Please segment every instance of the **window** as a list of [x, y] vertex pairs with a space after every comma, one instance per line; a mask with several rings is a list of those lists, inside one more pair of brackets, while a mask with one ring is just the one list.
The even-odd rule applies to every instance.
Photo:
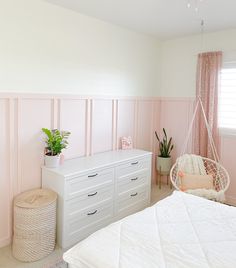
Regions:
[[222, 69], [221, 74], [220, 88], [219, 95], [219, 127], [223, 130], [236, 134], [236, 66], [228, 66], [227, 68], [225, 67]]

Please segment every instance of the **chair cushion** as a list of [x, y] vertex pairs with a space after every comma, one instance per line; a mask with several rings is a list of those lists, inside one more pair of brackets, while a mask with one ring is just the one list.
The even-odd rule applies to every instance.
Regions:
[[181, 183], [180, 188], [183, 191], [197, 189], [215, 189], [214, 187], [213, 180], [213, 176], [211, 175], [206, 175], [190, 174], [182, 172], [179, 172], [180, 182]]

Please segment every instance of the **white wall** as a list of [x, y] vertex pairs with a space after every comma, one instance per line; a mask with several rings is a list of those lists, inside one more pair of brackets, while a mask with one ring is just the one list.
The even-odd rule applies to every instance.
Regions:
[[202, 51], [211, 51], [222, 50], [225, 55], [232, 52], [236, 50], [236, 29], [212, 33], [204, 35], [203, 42], [201, 42], [201, 35], [196, 35], [162, 42], [161, 47], [161, 55], [162, 59], [161, 72], [161, 90], [160, 95], [164, 97], [195, 97], [195, 83], [197, 58], [197, 54]]
[[159, 85], [158, 71], [160, 67], [159, 56], [159, 43], [155, 38], [141, 34], [92, 18], [77, 13], [40, 0], [0, 0], [1, 5], [0, 14], [0, 30], [1, 34], [0, 51], [0, 91], [29, 92], [72, 93], [90, 95], [130, 95], [149, 96], [157, 93]]
[[[125, 29], [60, 7], [41, 0], [10, 0], [6, 1], [0, 0], [1, 5], [0, 14], [0, 92], [9, 92], [69, 93], [87, 95], [152, 96], [175, 97], [193, 97], [195, 93], [195, 79], [197, 55], [201, 49], [201, 37], [198, 35], [160, 42], [156, 38]], [[205, 33], [203, 51], [221, 50], [227, 52], [236, 49], [236, 29], [208, 34]]]

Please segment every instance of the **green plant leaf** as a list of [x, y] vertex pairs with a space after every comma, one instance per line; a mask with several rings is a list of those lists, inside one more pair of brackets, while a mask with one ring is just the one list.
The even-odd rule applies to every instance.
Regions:
[[60, 154], [62, 150], [67, 148], [68, 142], [67, 140], [70, 134], [70, 132], [64, 131], [60, 131], [57, 129], [50, 130], [45, 128], [42, 128], [42, 130], [45, 134], [47, 138], [45, 142], [46, 143], [46, 147], [48, 154], [52, 155], [56, 155]]
[[159, 143], [160, 141], [159, 137], [156, 131], [155, 132], [156, 137], [158, 141]]
[[162, 141], [159, 137], [156, 131], [155, 130], [155, 135], [159, 143], [159, 155], [160, 157], [164, 157], [166, 158], [170, 157], [171, 151], [173, 150], [174, 146], [172, 143], [172, 136], [168, 141], [168, 137], [165, 129], [164, 127], [163, 130], [164, 135], [162, 139]]

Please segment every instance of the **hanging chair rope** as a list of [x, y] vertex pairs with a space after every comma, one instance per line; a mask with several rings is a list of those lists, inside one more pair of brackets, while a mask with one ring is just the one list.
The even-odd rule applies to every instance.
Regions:
[[219, 158], [216, 148], [213, 138], [212, 132], [211, 130], [208, 122], [206, 116], [202, 102], [201, 98], [199, 96], [199, 101], [203, 115], [205, 123], [207, 130], [210, 143], [214, 159], [217, 162], [219, 162]]
[[184, 143], [182, 150], [180, 155], [183, 155], [187, 150], [187, 148], [190, 137], [193, 127], [193, 125], [197, 112], [199, 105], [199, 101], [197, 101], [195, 109], [193, 115], [188, 131], [185, 142]]
[[230, 180], [229, 175], [225, 168], [219, 163], [219, 156], [217, 152], [216, 147], [214, 143], [212, 132], [205, 113], [202, 101], [200, 96], [198, 96], [195, 106], [192, 119], [190, 123], [186, 138], [184, 142], [182, 151], [180, 157], [173, 166], [170, 172], [170, 177], [172, 183], [176, 189], [180, 190], [179, 171], [183, 171], [184, 165], [185, 165], [184, 158], [181, 157], [187, 152], [188, 143], [193, 129], [194, 122], [199, 108], [203, 115], [204, 122], [206, 126], [208, 137], [214, 160], [202, 156], [202, 160], [204, 164], [207, 174], [211, 174], [214, 178], [214, 184], [218, 197], [222, 197], [222, 193], [225, 193], [229, 186]]
[[192, 119], [187, 133], [186, 139], [184, 143], [181, 153], [182, 156], [187, 150], [188, 143], [192, 132], [193, 126], [199, 107], [200, 106], [203, 116], [207, 131], [210, 144], [213, 156], [215, 161], [218, 162], [219, 162], [219, 157], [217, 152], [216, 147], [214, 143], [213, 136], [211, 130], [211, 129], [207, 120], [203, 105], [202, 101], [200, 96], [199, 96], [197, 101], [196, 104]]

